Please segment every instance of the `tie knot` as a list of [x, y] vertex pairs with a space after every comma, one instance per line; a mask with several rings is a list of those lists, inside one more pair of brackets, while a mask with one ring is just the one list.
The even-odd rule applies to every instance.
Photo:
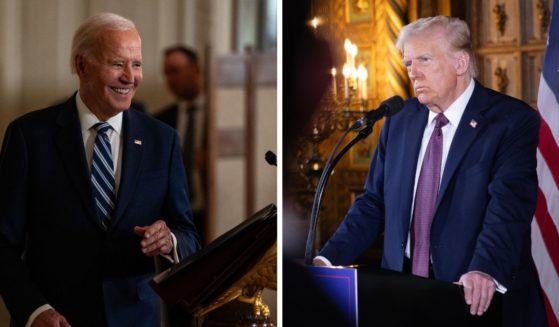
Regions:
[[436, 117], [435, 119], [436, 121], [435, 129], [440, 129], [449, 123], [448, 119], [447, 119], [443, 113], [439, 113]]
[[112, 127], [106, 122], [98, 122], [100, 123], [96, 123], [93, 127], [99, 135], [100, 134], [104, 134]]

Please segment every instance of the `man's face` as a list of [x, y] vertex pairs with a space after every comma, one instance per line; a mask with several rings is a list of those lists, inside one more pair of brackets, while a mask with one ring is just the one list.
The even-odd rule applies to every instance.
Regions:
[[200, 83], [200, 79], [198, 67], [190, 61], [186, 55], [178, 51], [174, 51], [165, 56], [163, 67], [164, 74], [169, 88], [176, 97], [188, 100], [193, 100], [199, 95], [201, 86]]
[[133, 97], [139, 84], [142, 80], [142, 65], [141, 40], [136, 30], [128, 31], [110, 31], [103, 33], [99, 39], [92, 58], [79, 60], [82, 64], [77, 68], [80, 79], [80, 93], [89, 109], [100, 118], [107, 119], [129, 108]]
[[457, 60], [455, 56], [444, 36], [444, 32], [439, 29], [435, 28], [428, 31], [423, 36], [411, 35], [406, 41], [403, 48], [403, 62], [406, 68], [414, 89], [416, 95], [420, 103], [425, 104], [431, 111], [440, 112], [446, 110], [460, 94], [457, 85], [458, 81]]

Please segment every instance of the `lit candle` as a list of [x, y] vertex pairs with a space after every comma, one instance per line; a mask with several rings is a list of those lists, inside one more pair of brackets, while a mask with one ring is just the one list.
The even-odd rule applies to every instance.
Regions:
[[337, 96], [336, 79], [336, 75], [337, 73], [336, 68], [333, 67], [331, 70], [332, 80], [332, 86], [334, 100]]
[[350, 69], [348, 63], [345, 63], [343, 67], [342, 73], [344, 77], [344, 97], [345, 99], [349, 99], [349, 83], [348, 79], [350, 74]]
[[345, 39], [344, 43], [344, 47], [346, 54], [346, 63], [349, 65], [351, 65], [351, 50], [352, 44], [350, 40], [349, 39]]
[[358, 82], [359, 87], [360, 95], [363, 100], [367, 99], [367, 81], [368, 75], [367, 70], [362, 64], [360, 65], [359, 65], [357, 74], [359, 83]]
[[358, 52], [357, 46], [355, 44], [351, 44], [350, 46], [350, 50], [349, 51], [351, 59], [351, 63], [350, 65], [352, 70], [354, 71], [356, 70], [355, 61], [356, 56]]
[[319, 19], [316, 17], [315, 17], [311, 20], [311, 24], [315, 31], [316, 31], [317, 27], [319, 23]]

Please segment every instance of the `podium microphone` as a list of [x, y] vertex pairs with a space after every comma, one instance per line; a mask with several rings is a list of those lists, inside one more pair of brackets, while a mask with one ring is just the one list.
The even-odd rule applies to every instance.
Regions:
[[[369, 111], [364, 117], [353, 124], [340, 138], [334, 147], [325, 165], [316, 190], [311, 212], [309, 230], [305, 250], [305, 264], [312, 265], [312, 260], [314, 256], [314, 251], [316, 235], [316, 230], [322, 197], [328, 179], [334, 167], [344, 154], [355, 144], [362, 139], [368, 136], [372, 131], [374, 123], [383, 117], [389, 117], [401, 111], [404, 105], [404, 100], [399, 96], [394, 96], [382, 102], [378, 109]], [[359, 132], [340, 152], [336, 154], [339, 145], [349, 131], [361, 128], [362, 126], [366, 126], [359, 131]]]
[[382, 102], [378, 108], [370, 111], [366, 113], [364, 117], [355, 122], [350, 128], [350, 130], [355, 130], [360, 128], [366, 125], [373, 124], [377, 121], [384, 117], [389, 117], [399, 112], [403, 108], [404, 104], [404, 100], [400, 96], [396, 95]]
[[277, 158], [275, 153], [269, 150], [265, 154], [265, 159], [268, 164], [275, 166], [277, 166]]

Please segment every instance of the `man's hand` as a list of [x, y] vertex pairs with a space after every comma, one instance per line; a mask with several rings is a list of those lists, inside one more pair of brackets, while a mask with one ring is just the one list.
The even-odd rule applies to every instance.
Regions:
[[65, 317], [61, 315], [53, 309], [48, 309], [38, 315], [32, 323], [31, 327], [71, 327], [69, 323], [66, 321]]
[[473, 271], [474, 272], [469, 272], [462, 275], [457, 283], [463, 286], [466, 304], [470, 305], [470, 313], [473, 315], [477, 315], [481, 316], [488, 309], [496, 289], [495, 281], [488, 275], [481, 272]]
[[313, 266], [324, 267], [330, 267], [333, 265], [325, 258], [320, 256], [316, 256], [318, 257], [313, 258], [313, 263], [312, 261]]
[[163, 220], [159, 220], [149, 226], [140, 227], [138, 226], [134, 227], [134, 233], [143, 237], [142, 241], [140, 243], [142, 248], [142, 252], [148, 256], [155, 256], [163, 254], [169, 254], [173, 248], [173, 243], [170, 229], [168, 228]]

